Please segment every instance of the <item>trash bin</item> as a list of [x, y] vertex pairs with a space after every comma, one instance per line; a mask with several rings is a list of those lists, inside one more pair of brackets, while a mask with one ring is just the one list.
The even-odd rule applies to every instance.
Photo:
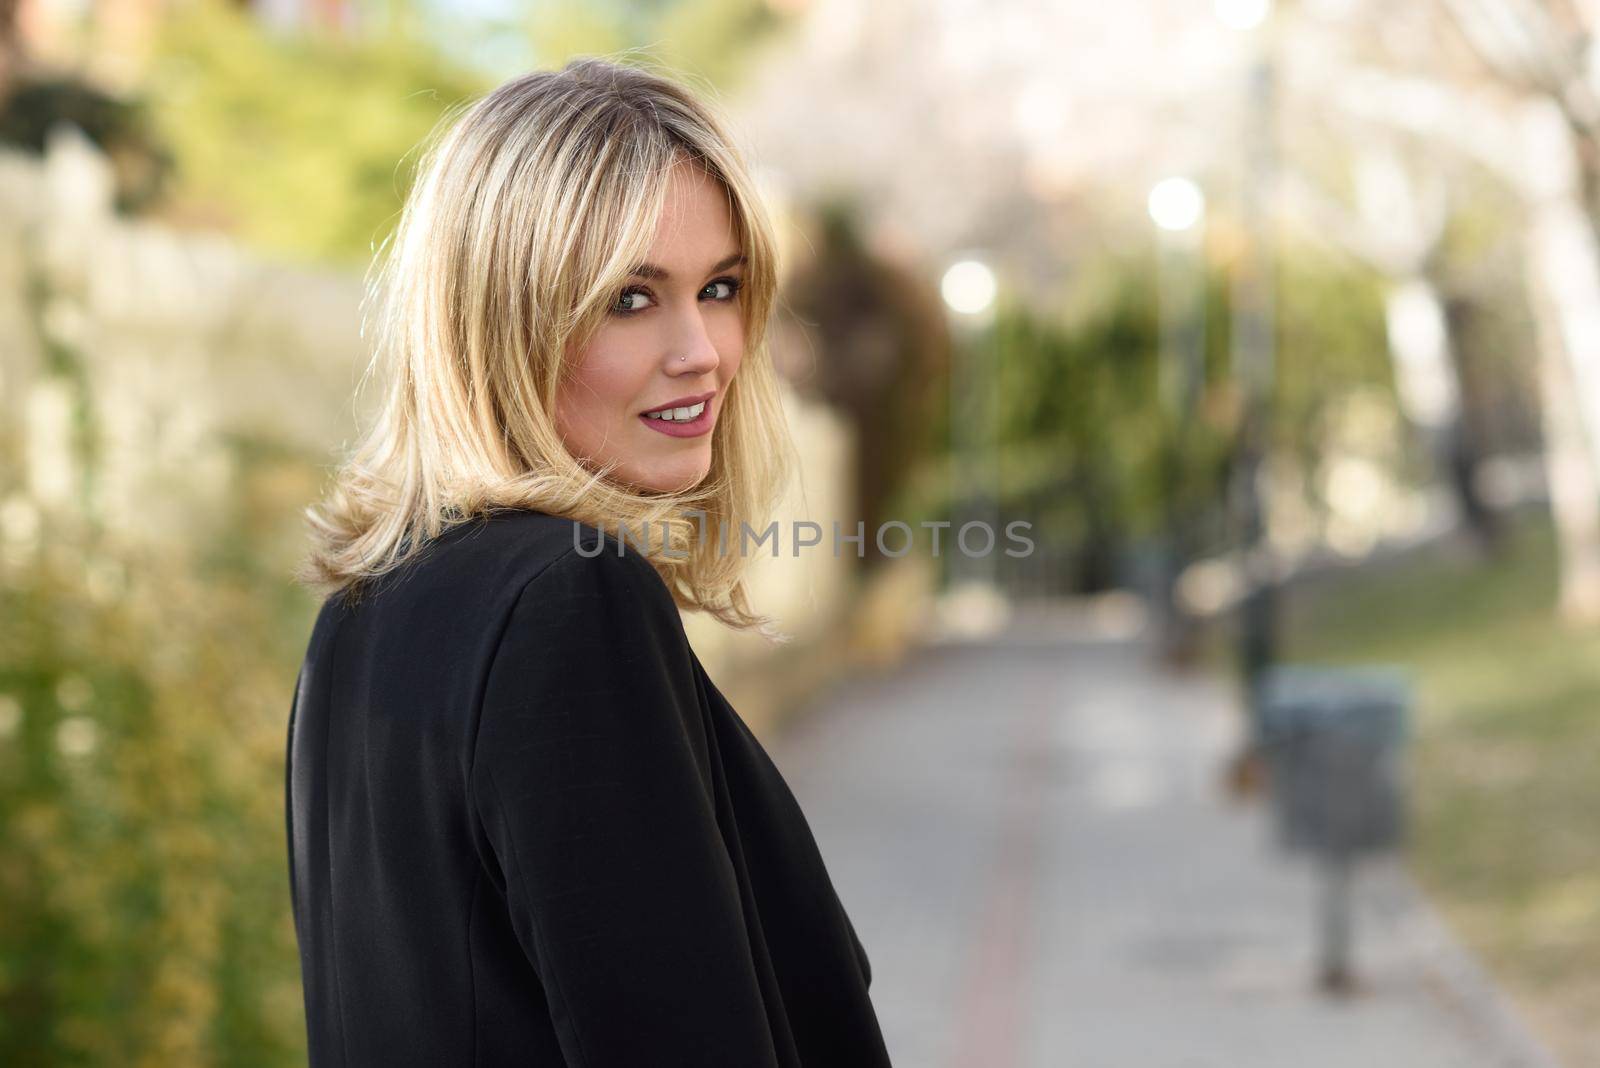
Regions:
[[1281, 844], [1294, 851], [1351, 856], [1393, 849], [1404, 837], [1406, 804], [1403, 757], [1410, 692], [1409, 678], [1401, 669], [1378, 666], [1350, 667], [1283, 665], [1268, 669], [1262, 682], [1260, 720]]
[[1282, 664], [1263, 672], [1257, 711], [1280, 844], [1292, 851], [1313, 854], [1319, 862], [1322, 886], [1319, 914], [1320, 984], [1327, 991], [1346, 992], [1354, 985], [1350, 964], [1352, 939], [1350, 888], [1356, 859], [1399, 846], [1405, 831], [1406, 793], [1403, 758], [1411, 686], [1405, 671], [1387, 666], [1342, 667]]

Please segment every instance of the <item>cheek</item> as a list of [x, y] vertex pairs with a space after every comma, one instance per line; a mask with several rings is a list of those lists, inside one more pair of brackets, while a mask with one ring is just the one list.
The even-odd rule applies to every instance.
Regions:
[[573, 377], [561, 390], [561, 418], [575, 429], [600, 426], [630, 413], [648, 379], [648, 369], [635, 357], [630, 358], [626, 346], [593, 345], [579, 358]]
[[745, 348], [745, 333], [743, 325], [735, 316], [729, 316], [726, 323], [719, 324], [713, 335], [713, 342], [716, 348], [721, 365], [719, 369], [721, 378], [726, 381], [731, 379], [741, 364]]

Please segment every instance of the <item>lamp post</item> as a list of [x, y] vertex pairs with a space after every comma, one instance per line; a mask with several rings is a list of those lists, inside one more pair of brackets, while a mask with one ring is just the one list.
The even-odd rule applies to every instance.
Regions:
[[1204, 194], [1194, 181], [1182, 176], [1166, 178], [1153, 185], [1148, 198], [1148, 213], [1160, 232], [1158, 271], [1158, 297], [1161, 327], [1161, 397], [1171, 414], [1185, 421], [1192, 413], [1203, 377], [1205, 309], [1202, 247], [1206, 206]]
[[1252, 735], [1236, 769], [1236, 780], [1242, 783], [1258, 777], [1249, 768], [1259, 765], [1262, 732], [1260, 693], [1264, 674], [1277, 658], [1278, 582], [1270, 556], [1260, 484], [1266, 449], [1276, 359], [1272, 221], [1269, 208], [1275, 184], [1276, 158], [1273, 132], [1275, 76], [1270, 40], [1272, 0], [1216, 0], [1216, 15], [1228, 25], [1251, 34], [1252, 55], [1243, 125], [1244, 157], [1239, 187], [1239, 212], [1248, 243], [1232, 292], [1232, 365], [1243, 408], [1233, 473], [1233, 494], [1246, 591], [1241, 607], [1238, 654], [1249, 702]]
[[[940, 293], [948, 313], [953, 338], [950, 407], [951, 452], [954, 459], [954, 504], [950, 546], [952, 587], [975, 582], [992, 589], [995, 584], [995, 551], [998, 535], [996, 392], [993, 368], [985, 368], [981, 350], [986, 350], [998, 287], [994, 271], [979, 256], [968, 256], [951, 263], [941, 278]], [[958, 539], [963, 524], [979, 520], [989, 523], [996, 540], [984, 554], [972, 558], [963, 551]]]
[[1157, 590], [1163, 654], [1172, 661], [1184, 661], [1195, 651], [1193, 622], [1179, 604], [1176, 594], [1177, 579], [1190, 559], [1191, 489], [1184, 484], [1184, 467], [1204, 373], [1205, 305], [1205, 274], [1202, 248], [1206, 205], [1203, 191], [1192, 179], [1176, 175], [1157, 182], [1150, 191], [1146, 207], [1159, 232], [1157, 286], [1160, 326], [1158, 396], [1172, 433], [1165, 452], [1163, 470], [1166, 538]]

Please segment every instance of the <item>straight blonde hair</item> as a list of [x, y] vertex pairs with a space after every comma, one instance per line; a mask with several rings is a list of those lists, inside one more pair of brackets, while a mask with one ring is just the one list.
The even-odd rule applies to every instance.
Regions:
[[[732, 627], [769, 629], [770, 620], [750, 612], [742, 554], [724, 552], [714, 532], [764, 525], [796, 464], [766, 337], [778, 277], [773, 233], [749, 173], [720, 119], [702, 99], [664, 76], [609, 61], [583, 57], [560, 69], [521, 75], [446, 117], [425, 147], [399, 225], [369, 272], [366, 298], [376, 309], [375, 350], [365, 378], [380, 369], [389, 380], [376, 418], [338, 469], [325, 499], [305, 510], [312, 545], [295, 578], [320, 592], [357, 598], [370, 581], [404, 563], [447, 528], [500, 509], [533, 509], [593, 525], [651, 532], [642, 549], [683, 608], [706, 611]], [[652, 243], [674, 166], [699, 166], [725, 189], [747, 267], [741, 295], [747, 349], [714, 429], [710, 472], [699, 484], [677, 493], [643, 492], [609, 478], [614, 465], [593, 471], [570, 454], [556, 431], [553, 414], [557, 389]]]

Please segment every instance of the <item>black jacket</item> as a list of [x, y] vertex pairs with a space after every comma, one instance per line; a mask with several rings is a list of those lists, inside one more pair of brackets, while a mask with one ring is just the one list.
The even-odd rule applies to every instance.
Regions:
[[287, 816], [293, 912], [301, 959], [312, 1066], [574, 1066], [878, 1067], [890, 1063], [868, 992], [870, 963], [832, 885], [800, 807], [763, 749], [704, 673], [663, 580], [635, 546], [597, 532], [568, 520], [530, 511], [502, 511], [449, 530], [351, 607], [336, 594], [321, 607], [298, 679], [290, 717]]

